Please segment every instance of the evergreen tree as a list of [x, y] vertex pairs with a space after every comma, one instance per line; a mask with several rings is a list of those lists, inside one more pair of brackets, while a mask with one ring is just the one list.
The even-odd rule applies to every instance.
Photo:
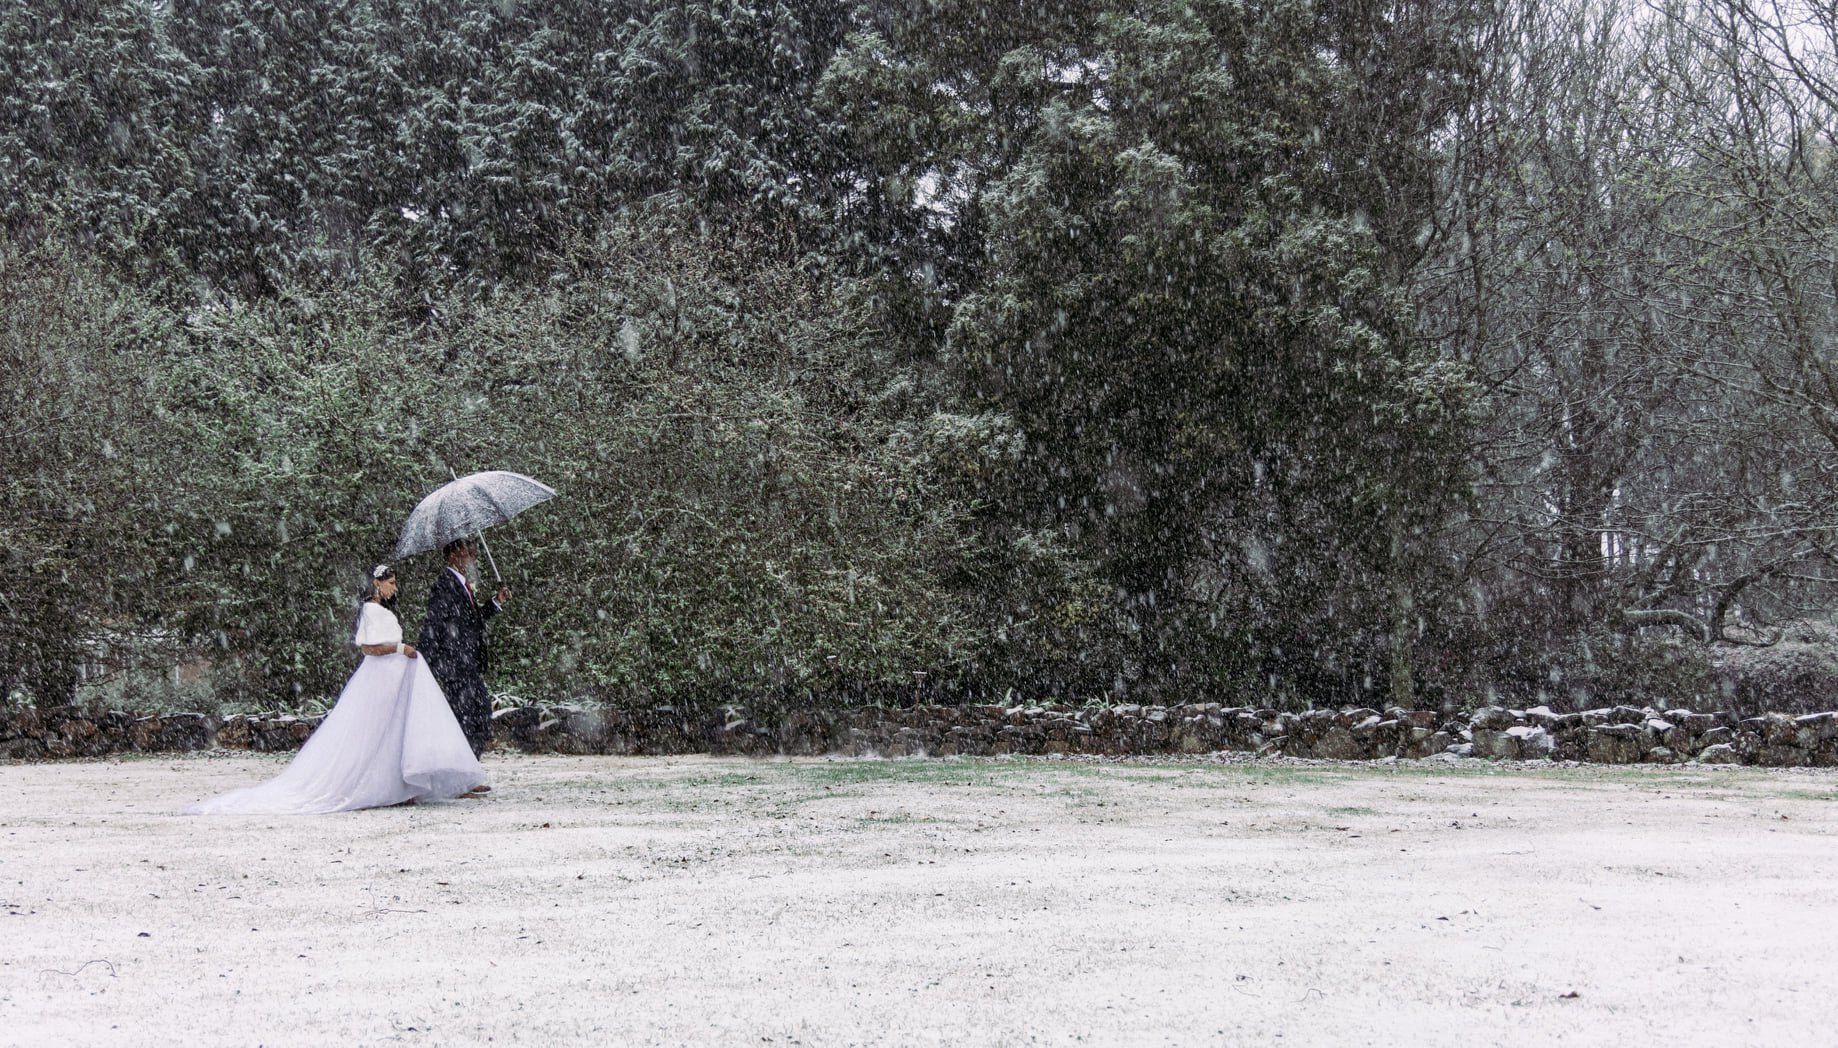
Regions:
[[9, 4], [0, 13], [0, 176], [0, 230], [17, 242], [34, 243], [59, 230], [136, 273], [166, 276], [184, 267], [180, 246], [197, 208], [196, 181], [186, 143], [194, 128], [185, 122], [183, 100], [196, 73], [166, 42], [154, 6], [135, 0], [88, 0], [54, 5]]
[[812, 100], [817, 80], [841, 37], [847, 5], [833, 0], [748, 5], [720, 2], [687, 4], [627, 3], [476, 4], [436, 0], [376, 6], [370, 84], [383, 84], [373, 108], [398, 112], [399, 178], [367, 182], [398, 187], [394, 201], [369, 201], [372, 227], [404, 267], [431, 284], [458, 282], [482, 290], [504, 280], [538, 280], [571, 233], [597, 229], [659, 197], [690, 202], [705, 225], [773, 229], [788, 255], [826, 241], [824, 201], [839, 163]]
[[397, 112], [390, 107], [374, 74], [376, 16], [363, 0], [226, 0], [222, 3], [175, 0], [167, 20], [167, 34], [198, 71], [189, 86], [187, 122], [201, 130], [190, 142], [198, 179], [197, 206], [191, 216], [193, 266], [208, 283], [244, 297], [270, 296], [297, 274], [354, 273], [376, 214], [398, 205], [400, 181], [391, 177]]
[[[1408, 672], [1408, 617], [1423, 548], [1460, 493], [1465, 391], [1455, 375], [1415, 348], [1399, 276], [1409, 238], [1425, 220], [1427, 162], [1378, 136], [1363, 67], [1350, 59], [1353, 15], [1304, 3], [1166, 4], [1071, 9], [1059, 18], [977, 20], [978, 5], [934, 5], [891, 33], [857, 37], [831, 74], [859, 140], [883, 148], [877, 167], [933, 186], [916, 207], [938, 206], [942, 238], [976, 236], [975, 264], [960, 269], [946, 350], [976, 401], [1012, 414], [1026, 438], [1026, 456], [1010, 490], [994, 493], [1010, 520], [1069, 533], [1101, 560], [1117, 597], [1110, 626], [1089, 631], [1120, 681], [1172, 682], [1215, 672], [1236, 683], [1276, 674], [1307, 690], [1368, 687]], [[980, 92], [961, 93], [889, 41], [944, 41], [921, 53], [973, 56]], [[921, 129], [916, 150], [900, 151], [899, 122]], [[1392, 74], [1443, 75], [1437, 62]], [[1411, 181], [1412, 194], [1378, 189], [1392, 179]], [[933, 137], [952, 143], [928, 166]], [[1347, 98], [1368, 112], [1342, 113]]]

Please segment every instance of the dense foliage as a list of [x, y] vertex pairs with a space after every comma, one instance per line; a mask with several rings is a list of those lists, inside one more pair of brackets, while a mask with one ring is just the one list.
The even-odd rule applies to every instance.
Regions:
[[[988, 0], [544, 3], [492, 0], [73, 0], [0, 12], [0, 680], [9, 694], [55, 702], [120, 667], [209, 663], [216, 697], [254, 704], [322, 701], [341, 681], [355, 583], [417, 499], [454, 470], [518, 468], [560, 488], [561, 500], [491, 534], [520, 597], [496, 630], [506, 657], [496, 687], [529, 699], [1209, 697], [1248, 702], [1464, 702], [1489, 690], [1560, 705], [1644, 692], [1702, 693], [1717, 648], [1770, 641], [1774, 623], [1829, 607], [1834, 448], [1834, 25], [1817, 10], [1792, 27], [1717, 0], [1638, 7], [1405, 0], [999, 4]], [[430, 561], [406, 564], [410, 629]]]

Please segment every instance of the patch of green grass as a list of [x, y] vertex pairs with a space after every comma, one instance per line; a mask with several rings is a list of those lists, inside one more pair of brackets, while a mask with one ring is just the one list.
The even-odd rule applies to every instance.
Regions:
[[939, 824], [942, 820], [903, 812], [901, 813], [879, 813], [854, 817], [853, 821], [859, 826], [929, 825]]
[[[1611, 765], [1560, 766], [1541, 762], [1486, 761], [1373, 763], [1362, 765], [1300, 765], [1269, 763], [1088, 762], [998, 757], [769, 759], [671, 769], [662, 767], [618, 779], [620, 788], [643, 792], [701, 789], [772, 794], [776, 805], [799, 805], [884, 784], [920, 784], [943, 788], [1023, 788], [1047, 792], [1082, 805], [1107, 794], [1093, 791], [1099, 782], [1143, 791], [1269, 787], [1309, 788], [1385, 779], [1400, 783], [1502, 778], [1561, 784], [1578, 789], [1626, 789], [1696, 796], [1789, 796], [1826, 800], [1838, 799], [1838, 779], [1830, 791], [1805, 782], [1786, 783], [1765, 769], [1705, 769], [1691, 766]], [[607, 787], [607, 780], [592, 779], [556, 785]], [[1379, 814], [1363, 810], [1342, 810], [1341, 815]]]
[[897, 759], [867, 759], [788, 763], [777, 766], [801, 783], [818, 785], [843, 786], [890, 782], [972, 786], [1007, 781], [1025, 773], [1019, 762], [1005, 762], [1000, 760], [901, 758]]
[[[1211, 788], [1217, 784], [1208, 780], [1223, 777], [1232, 781], [1271, 784], [1309, 783], [1339, 780], [1346, 777], [1334, 769], [1276, 765], [1177, 763], [1126, 760], [1102, 762], [1062, 761], [1032, 757], [953, 757], [937, 763], [963, 777], [981, 777], [985, 781], [1002, 781], [1085, 778], [1185, 787]], [[882, 772], [888, 780], [917, 781], [893, 768]], [[918, 761], [889, 762], [893, 764], [914, 764]], [[939, 773], [948, 777], [952, 772]]]
[[723, 773], [715, 775], [698, 775], [679, 780], [659, 779], [657, 784], [673, 786], [681, 785], [697, 787], [732, 787], [762, 784], [766, 780], [760, 775], [748, 773]]

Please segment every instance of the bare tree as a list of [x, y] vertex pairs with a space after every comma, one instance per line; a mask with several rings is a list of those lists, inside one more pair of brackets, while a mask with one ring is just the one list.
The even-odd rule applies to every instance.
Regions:
[[1743, 4], [1705, 1], [1650, 7], [1507, 3], [1494, 21], [1486, 88], [1459, 132], [1436, 265], [1424, 267], [1424, 321], [1430, 333], [1472, 364], [1488, 393], [1488, 426], [1479, 451], [1485, 478], [1469, 539], [1477, 604], [1519, 595], [1516, 606], [1542, 609], [1553, 632], [1674, 626], [1705, 642], [1766, 643], [1765, 621], [1830, 604], [1838, 486], [1832, 473], [1838, 386], [1834, 345], [1832, 222], [1829, 65], [1804, 33]]

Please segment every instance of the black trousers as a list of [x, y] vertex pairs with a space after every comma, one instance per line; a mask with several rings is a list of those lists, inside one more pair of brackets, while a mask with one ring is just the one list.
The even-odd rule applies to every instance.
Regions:
[[491, 711], [490, 698], [482, 675], [476, 672], [446, 675], [430, 666], [475, 756], [481, 755], [491, 739]]

